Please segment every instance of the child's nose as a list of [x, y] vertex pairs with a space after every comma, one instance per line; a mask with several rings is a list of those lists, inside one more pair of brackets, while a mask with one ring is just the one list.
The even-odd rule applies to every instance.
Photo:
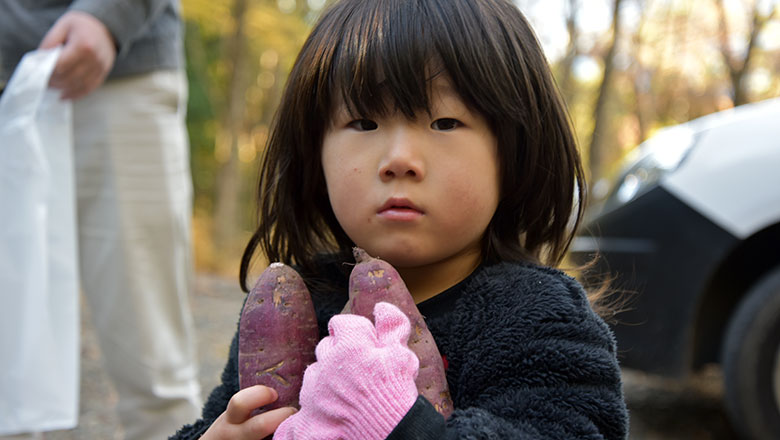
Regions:
[[403, 131], [396, 134], [388, 141], [388, 145], [385, 156], [380, 164], [379, 173], [380, 178], [384, 181], [388, 181], [399, 178], [410, 178], [414, 180], [421, 180], [425, 174], [425, 164], [423, 155], [421, 150], [423, 139], [410, 131]]

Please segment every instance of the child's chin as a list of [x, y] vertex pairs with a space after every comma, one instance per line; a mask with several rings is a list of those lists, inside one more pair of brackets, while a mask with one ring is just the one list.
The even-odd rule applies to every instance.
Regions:
[[418, 267], [427, 264], [426, 260], [419, 250], [414, 248], [399, 246], [368, 246], [362, 248], [373, 257], [379, 258], [389, 263], [397, 269]]

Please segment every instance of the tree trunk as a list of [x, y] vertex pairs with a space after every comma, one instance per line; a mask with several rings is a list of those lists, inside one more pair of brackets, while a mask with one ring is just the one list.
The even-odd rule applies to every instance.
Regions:
[[568, 0], [568, 9], [566, 19], [566, 24], [569, 37], [566, 53], [559, 66], [560, 76], [559, 87], [568, 105], [573, 102], [575, 92], [574, 81], [572, 81], [572, 71], [573, 63], [579, 53], [577, 44], [579, 37], [578, 29], [576, 24], [578, 7], [577, 0]]
[[736, 55], [729, 44], [730, 29], [726, 15], [725, 6], [723, 0], [715, 0], [721, 26], [719, 34], [721, 55], [728, 70], [732, 88], [732, 93], [735, 107], [749, 102], [749, 96], [744, 79], [749, 69], [758, 36], [768, 21], [770, 21], [777, 11], [775, 7], [769, 14], [765, 15], [760, 12], [758, 2], [754, 2], [748, 40], [743, 59]]
[[612, 22], [613, 37], [608, 50], [604, 58], [604, 68], [602, 80], [600, 85], [596, 104], [594, 110], [594, 126], [589, 147], [589, 166], [591, 182], [596, 183], [603, 175], [607, 155], [605, 149], [608, 144], [604, 142], [605, 135], [609, 132], [608, 128], [609, 123], [608, 119], [607, 104], [609, 96], [610, 86], [614, 68], [614, 58], [621, 29], [620, 14], [620, 7], [622, 0], [614, 0]]
[[632, 39], [632, 52], [635, 54], [633, 64], [631, 69], [633, 78], [632, 79], [635, 97], [635, 103], [634, 110], [638, 126], [638, 142], [644, 141], [649, 130], [650, 121], [656, 118], [652, 115], [654, 111], [651, 101], [651, 74], [646, 67], [642, 64], [640, 55], [644, 43], [642, 40], [643, 31], [645, 23], [645, 4], [640, 4], [640, 14], [639, 23]]
[[221, 136], [217, 138], [228, 143], [229, 153], [226, 161], [221, 165], [217, 175], [213, 229], [213, 237], [217, 248], [227, 249], [237, 235], [238, 223], [237, 211], [240, 194], [240, 173], [238, 157], [238, 141], [243, 128], [245, 102], [244, 98], [247, 87], [245, 62], [247, 58], [246, 53], [246, 39], [244, 33], [244, 22], [247, 8], [248, 0], [235, 0], [233, 5], [232, 14], [235, 27], [233, 33], [227, 43], [228, 60], [232, 70], [228, 86], [228, 98], [225, 115], [220, 125]]

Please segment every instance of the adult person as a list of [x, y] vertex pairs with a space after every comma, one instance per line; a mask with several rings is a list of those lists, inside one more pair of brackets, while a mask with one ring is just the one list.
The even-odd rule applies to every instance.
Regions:
[[183, 69], [182, 28], [178, 0], [3, 0], [0, 5], [0, 89], [7, 82], [20, 59], [27, 51], [64, 45], [49, 86], [61, 90], [61, 99], [73, 100], [73, 122], [80, 270], [81, 283], [99, 339], [107, 370], [118, 393], [118, 414], [128, 440], [166, 438], [185, 422], [197, 417], [201, 406], [195, 353], [194, 326], [187, 295], [192, 282], [191, 223], [192, 188], [185, 118], [187, 84]]

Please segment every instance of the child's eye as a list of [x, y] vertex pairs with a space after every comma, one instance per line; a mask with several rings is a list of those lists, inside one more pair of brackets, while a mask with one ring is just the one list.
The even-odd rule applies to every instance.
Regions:
[[451, 118], [443, 118], [435, 120], [431, 125], [434, 130], [445, 131], [449, 131], [462, 126], [461, 122], [455, 119]]
[[359, 131], [367, 131], [376, 130], [378, 127], [377, 123], [371, 120], [365, 119], [358, 119], [349, 123], [348, 126], [349, 127]]

